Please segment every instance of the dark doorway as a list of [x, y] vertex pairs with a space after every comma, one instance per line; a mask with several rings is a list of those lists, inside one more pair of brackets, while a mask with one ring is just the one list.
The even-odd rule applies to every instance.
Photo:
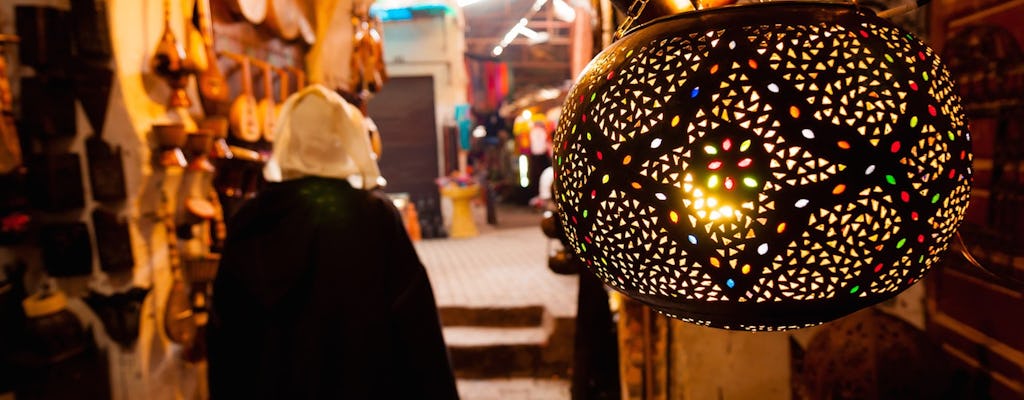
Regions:
[[368, 105], [368, 113], [380, 130], [382, 142], [382, 155], [379, 163], [383, 176], [389, 181], [385, 191], [392, 193], [405, 192], [415, 202], [421, 218], [435, 215], [440, 219], [439, 195], [435, 180], [438, 176], [438, 146], [436, 128], [433, 78], [429, 76], [412, 77], [392, 77], [378, 94], [372, 98]]

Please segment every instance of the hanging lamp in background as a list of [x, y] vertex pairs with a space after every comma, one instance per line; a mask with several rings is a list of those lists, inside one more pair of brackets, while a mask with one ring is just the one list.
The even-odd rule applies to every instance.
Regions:
[[924, 43], [870, 11], [846, 3], [774, 2], [716, 8], [658, 17], [675, 11], [670, 0], [634, 3], [623, 36], [593, 59], [567, 97], [554, 139], [555, 191], [559, 219], [570, 248], [587, 267], [609, 285], [671, 317], [719, 328], [756, 331], [791, 329], [819, 324], [892, 297], [918, 281], [947, 248], [965, 214], [971, 186], [971, 153], [966, 121], [947, 69]]

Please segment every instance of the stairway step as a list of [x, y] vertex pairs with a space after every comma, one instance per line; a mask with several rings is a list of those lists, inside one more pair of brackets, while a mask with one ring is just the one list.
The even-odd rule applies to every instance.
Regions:
[[550, 325], [543, 327], [516, 328], [488, 327], [445, 327], [444, 333], [456, 376], [460, 378], [519, 377], [541, 377], [565, 374], [568, 366], [568, 357], [553, 358], [549, 356], [548, 342], [551, 331]]
[[516, 328], [500, 327], [447, 327], [443, 328], [445, 340], [449, 347], [481, 347], [506, 345], [511, 346], [543, 346], [547, 342], [549, 331], [543, 327], [520, 327]]
[[497, 327], [536, 327], [542, 324], [545, 311], [544, 305], [523, 305], [521, 306], [502, 306], [480, 307], [454, 306], [439, 306], [439, 315], [443, 326], [474, 326]]
[[557, 400], [570, 399], [570, 383], [567, 379], [547, 378], [498, 378], [494, 379], [458, 379], [457, 385], [461, 400], [527, 400], [534, 399]]

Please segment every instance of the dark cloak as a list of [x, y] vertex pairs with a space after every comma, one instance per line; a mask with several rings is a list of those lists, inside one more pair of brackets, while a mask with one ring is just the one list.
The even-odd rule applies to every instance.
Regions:
[[227, 238], [213, 292], [211, 320], [208, 330], [210, 391], [213, 399], [246, 398], [300, 399], [454, 399], [458, 397], [429, 280], [392, 203], [380, 193], [354, 189], [345, 180], [309, 177], [270, 185], [255, 198], [244, 204], [229, 222]]

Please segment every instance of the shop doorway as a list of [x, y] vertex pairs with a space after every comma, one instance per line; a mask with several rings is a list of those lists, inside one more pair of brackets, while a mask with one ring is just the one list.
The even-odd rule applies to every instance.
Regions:
[[407, 193], [416, 205], [422, 222], [433, 223], [435, 218], [440, 221], [439, 193], [435, 181], [438, 176], [438, 144], [435, 119], [434, 85], [433, 77], [427, 76], [392, 77], [368, 104], [368, 113], [380, 129], [383, 146], [382, 156], [379, 162], [382, 174], [389, 181], [385, 191], [392, 193]]

